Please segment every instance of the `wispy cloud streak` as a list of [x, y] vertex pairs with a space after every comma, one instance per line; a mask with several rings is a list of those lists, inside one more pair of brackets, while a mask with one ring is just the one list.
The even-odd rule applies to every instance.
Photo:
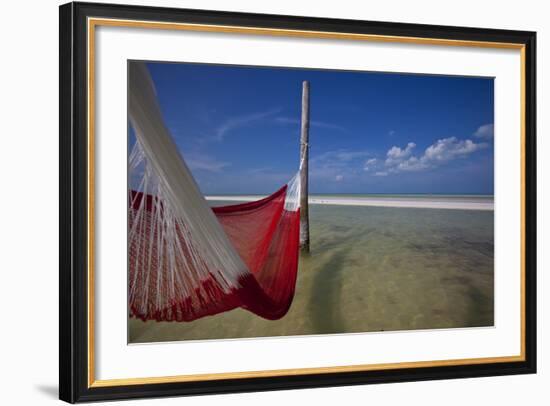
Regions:
[[[344, 132], [347, 130], [343, 126], [316, 120], [311, 120], [309, 126], [319, 128], [330, 129]], [[274, 120], [279, 123], [286, 124], [299, 125], [302, 123], [299, 119], [288, 117], [278, 117]]]
[[223, 123], [215, 130], [215, 134], [214, 138], [218, 141], [223, 141], [227, 134], [236, 129], [242, 127], [249, 125], [253, 123], [270, 117], [280, 112], [280, 109], [271, 109], [271, 110], [235, 117], [227, 120]]
[[204, 154], [200, 153], [191, 153], [185, 155], [185, 161], [189, 168], [193, 170], [199, 170], [216, 173], [227, 167], [231, 165], [230, 163], [226, 162], [220, 161], [209, 155]]
[[372, 154], [365, 150], [355, 150], [339, 149], [327, 151], [321, 154], [312, 156], [310, 160], [310, 173], [311, 177], [317, 179], [325, 181], [334, 181], [339, 182], [345, 179], [349, 179], [359, 172], [364, 160]]

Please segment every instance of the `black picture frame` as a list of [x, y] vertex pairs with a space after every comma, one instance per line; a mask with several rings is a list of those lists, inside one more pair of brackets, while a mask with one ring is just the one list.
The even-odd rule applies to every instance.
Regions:
[[[60, 7], [60, 32], [59, 36], [60, 62], [60, 104], [59, 109], [60, 141], [60, 230], [59, 309], [60, 313], [59, 342], [59, 398], [68, 402], [76, 402], [152, 397], [241, 392], [442, 379], [536, 373], [536, 32], [410, 24], [224, 12], [183, 9], [86, 3], [68, 3]], [[334, 32], [461, 41], [478, 41], [521, 45], [525, 54], [524, 113], [524, 237], [524, 359], [520, 361], [346, 372], [325, 373], [183, 382], [156, 383], [95, 387], [89, 383], [88, 322], [88, 239], [87, 138], [88, 113], [87, 74], [87, 21], [89, 17], [253, 27], [310, 31]]]

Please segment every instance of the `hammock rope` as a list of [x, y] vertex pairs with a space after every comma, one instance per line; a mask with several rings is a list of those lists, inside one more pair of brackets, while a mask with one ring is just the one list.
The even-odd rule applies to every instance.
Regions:
[[267, 319], [278, 319], [287, 313], [293, 298], [298, 266], [299, 231], [300, 178], [298, 173], [285, 185], [268, 197], [254, 202], [211, 208], [205, 200], [163, 121], [153, 84], [145, 65], [133, 62], [129, 69], [129, 119], [136, 135], [136, 142], [129, 156], [129, 175], [135, 190], [129, 191], [129, 315], [143, 320], [172, 321], [188, 321], [241, 307]]

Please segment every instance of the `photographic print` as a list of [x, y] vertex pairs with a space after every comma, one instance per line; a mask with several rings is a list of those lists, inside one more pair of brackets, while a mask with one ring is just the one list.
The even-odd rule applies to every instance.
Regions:
[[494, 326], [494, 77], [458, 76], [145, 61], [128, 61], [128, 343], [137, 343], [434, 329], [480, 328]]

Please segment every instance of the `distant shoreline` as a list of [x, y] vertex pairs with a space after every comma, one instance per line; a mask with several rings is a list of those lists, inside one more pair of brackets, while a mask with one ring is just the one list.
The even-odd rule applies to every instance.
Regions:
[[[404, 197], [358, 197], [310, 196], [309, 203], [313, 205], [331, 205], [354, 206], [390, 207], [397, 208], [417, 208], [440, 209], [467, 210], [475, 210], [494, 211], [494, 201], [491, 199], [480, 199], [477, 202], [475, 198], [471, 199], [467, 199], [472, 195], [453, 198], [448, 195], [441, 197], [425, 195], [419, 198]], [[244, 195], [239, 196], [215, 195], [210, 196], [205, 196], [206, 200], [217, 201], [248, 202], [258, 200], [266, 196]]]

